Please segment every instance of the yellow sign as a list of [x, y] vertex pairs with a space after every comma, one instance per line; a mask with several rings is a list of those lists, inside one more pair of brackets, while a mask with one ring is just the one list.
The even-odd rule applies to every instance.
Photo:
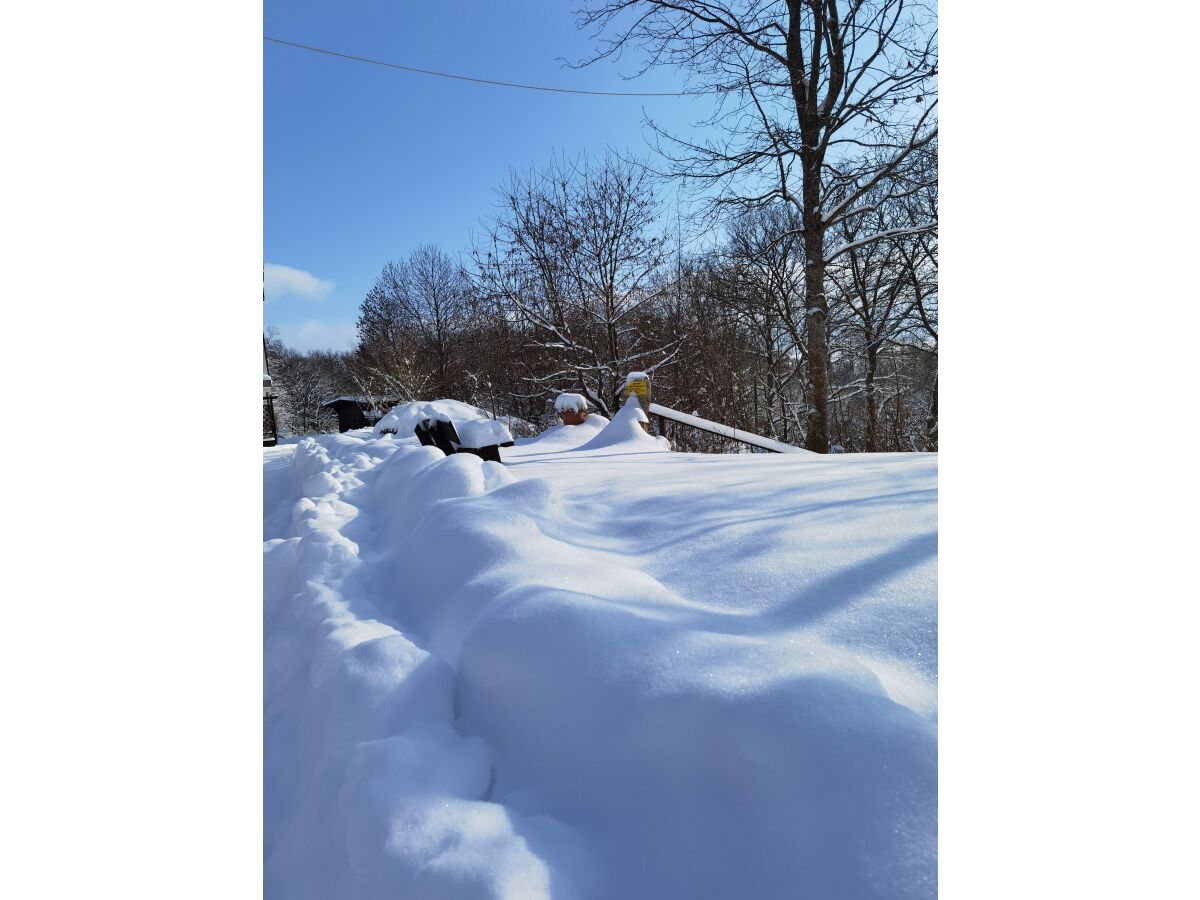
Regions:
[[[650, 384], [648, 376], [644, 373], [634, 372], [627, 377], [625, 385], [625, 400], [635, 396], [643, 413], [648, 413], [650, 404]], [[642, 422], [644, 429], [647, 423]]]

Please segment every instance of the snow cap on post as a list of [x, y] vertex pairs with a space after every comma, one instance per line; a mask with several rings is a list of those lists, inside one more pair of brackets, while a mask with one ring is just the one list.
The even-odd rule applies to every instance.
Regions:
[[626, 398], [636, 396], [643, 412], [648, 412], [651, 401], [651, 389], [649, 375], [644, 372], [636, 371], [628, 374], [625, 383], [624, 389]]

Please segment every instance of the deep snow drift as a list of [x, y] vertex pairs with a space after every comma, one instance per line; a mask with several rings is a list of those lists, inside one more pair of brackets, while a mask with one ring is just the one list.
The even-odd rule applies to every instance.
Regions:
[[670, 443], [664, 438], [651, 436], [643, 428], [641, 423], [647, 422], [648, 418], [635, 397], [631, 395], [625, 404], [614, 416], [611, 422], [579, 449], [594, 450], [606, 448], [619, 449], [624, 452], [659, 450], [670, 451]]
[[265, 872], [267, 897], [562, 898], [932, 898], [936, 888], [936, 455], [681, 455], [627, 429], [619, 416], [551, 429], [503, 451], [504, 465], [419, 446], [415, 439], [349, 432], [264, 451]]

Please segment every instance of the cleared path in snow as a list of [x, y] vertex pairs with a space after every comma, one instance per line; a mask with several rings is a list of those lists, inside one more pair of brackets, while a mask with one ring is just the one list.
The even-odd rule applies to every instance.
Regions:
[[284, 536], [291, 521], [291, 505], [295, 499], [291, 491], [290, 477], [295, 445], [279, 445], [263, 449], [263, 516], [264, 524], [263, 541]]

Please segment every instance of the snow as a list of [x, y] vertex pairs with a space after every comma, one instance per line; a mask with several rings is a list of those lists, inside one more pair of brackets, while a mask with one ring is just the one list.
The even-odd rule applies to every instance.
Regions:
[[557, 412], [570, 411], [578, 411], [585, 412], [587, 408], [587, 401], [582, 395], [574, 393], [560, 393], [555, 401], [554, 407]]
[[638, 371], [631, 372], [627, 375], [625, 383], [627, 388], [632, 383], [639, 381], [649, 381], [649, 377], [647, 373]]
[[593, 438], [581, 447], [584, 451], [607, 448], [619, 448], [658, 451], [670, 451], [670, 444], [665, 438], [651, 436], [641, 425], [649, 420], [641, 407], [636, 395], [630, 395], [623, 406], [605, 428]]
[[[530, 438], [519, 438], [515, 440], [516, 447], [530, 447], [539, 452], [555, 452], [580, 448], [609, 425], [609, 419], [593, 412], [587, 416], [583, 422], [578, 425], [559, 425], [553, 426]], [[514, 453], [510, 449], [505, 455], [510, 458]]]
[[459, 422], [455, 422], [455, 429], [460, 439], [460, 445], [469, 448], [478, 448], [510, 442], [513, 438], [508, 429], [501, 422], [487, 419], [473, 419]]
[[448, 398], [429, 402], [413, 401], [396, 406], [374, 426], [373, 433], [377, 436], [382, 435], [385, 430], [394, 430], [398, 438], [407, 438], [414, 436], [414, 429], [419, 422], [426, 418], [440, 419], [457, 423], [469, 420], [490, 418], [485, 411], [474, 406]]
[[931, 898], [936, 896], [937, 790], [936, 454], [755, 455], [675, 454], [641, 429], [632, 404], [608, 421], [593, 414], [580, 426], [558, 426], [505, 450], [505, 466], [369, 433], [323, 436], [264, 451], [264, 774], [265, 896], [275, 898], [793, 898]]
[[808, 450], [708, 420], [695, 415], [685, 413], [651, 402], [650, 407], [651, 413], [736, 440], [779, 453], [814, 453]]
[[[436, 421], [452, 422], [460, 439], [460, 446], [476, 448], [513, 441], [512, 435], [504, 422], [493, 420], [484, 410], [459, 401], [443, 399], [430, 402], [414, 401], [395, 407], [374, 426], [372, 432], [373, 436], [382, 436], [385, 430], [393, 430], [399, 439], [412, 437], [417, 424], [427, 418]], [[518, 419], [513, 419], [514, 424], [523, 422]]]

